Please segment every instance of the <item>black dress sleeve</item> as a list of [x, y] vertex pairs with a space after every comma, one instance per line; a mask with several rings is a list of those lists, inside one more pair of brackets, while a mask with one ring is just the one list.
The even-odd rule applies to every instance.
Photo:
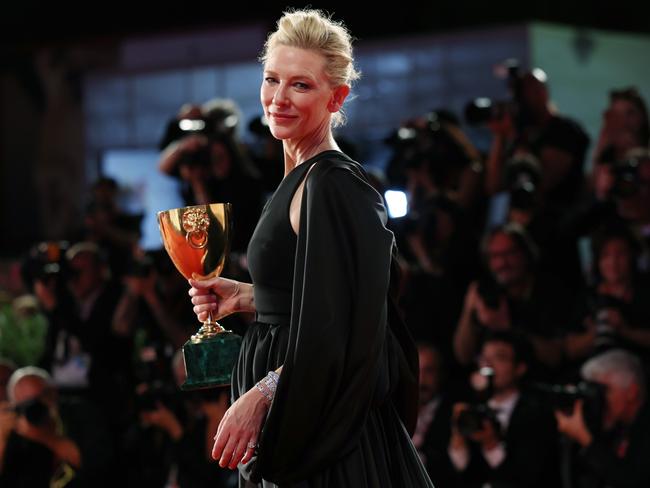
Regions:
[[376, 389], [386, 349], [387, 302], [393, 235], [385, 226], [385, 210], [380, 196], [366, 181], [355, 163], [325, 160], [317, 163], [308, 176], [303, 191], [300, 224], [296, 256], [289, 344], [275, 397], [261, 435], [257, 466], [264, 479], [278, 483], [286, 483], [303, 479], [334, 462], [354, 447], [377, 393]]

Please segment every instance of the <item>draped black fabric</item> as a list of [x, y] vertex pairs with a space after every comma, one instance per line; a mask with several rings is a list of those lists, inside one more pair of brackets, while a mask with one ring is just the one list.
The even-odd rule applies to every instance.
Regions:
[[[348, 487], [432, 486], [417, 455], [399, 415], [412, 427], [417, 400], [417, 355], [407, 332], [399, 321], [395, 309], [387, 306], [393, 236], [385, 226], [386, 216], [381, 197], [367, 182], [362, 167], [336, 151], [328, 151], [298, 166], [285, 179], [262, 215], [257, 230], [289, 232], [290, 236], [266, 236], [266, 240], [296, 239], [289, 225], [288, 210], [291, 197], [310, 166], [315, 165], [306, 178], [302, 199], [300, 229], [295, 245], [292, 282], [281, 290], [267, 286], [263, 267], [277, 267], [281, 256], [265, 255], [274, 245], [254, 234], [249, 249], [249, 262], [256, 287], [256, 300], [266, 304], [279, 303], [278, 310], [265, 310], [246, 334], [235, 376], [237, 396], [242, 394], [271, 369], [283, 366], [277, 390], [260, 438], [258, 454], [248, 465], [239, 467], [248, 482], [242, 481], [243, 486], [255, 486], [264, 479], [263, 486], [322, 487]], [[280, 310], [287, 300], [268, 301], [267, 292], [282, 296], [289, 288], [291, 295], [291, 310]], [[288, 323], [262, 324], [261, 319], [270, 316], [287, 318]], [[280, 223], [268, 226], [273, 217]]]

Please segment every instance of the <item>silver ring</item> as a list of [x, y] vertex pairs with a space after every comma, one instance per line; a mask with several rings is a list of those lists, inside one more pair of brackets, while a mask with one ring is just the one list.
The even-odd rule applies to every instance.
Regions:
[[248, 449], [254, 449], [258, 446], [257, 445], [256, 443], [251, 441], [251, 442], [248, 443], [247, 446]]

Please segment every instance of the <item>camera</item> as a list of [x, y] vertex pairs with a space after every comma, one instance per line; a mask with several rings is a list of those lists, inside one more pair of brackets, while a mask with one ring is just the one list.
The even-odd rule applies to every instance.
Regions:
[[500, 435], [501, 428], [495, 410], [490, 407], [487, 402], [493, 394], [493, 390], [494, 370], [489, 367], [481, 367], [477, 373], [473, 382], [475, 397], [465, 410], [460, 412], [456, 421], [456, 426], [460, 434], [465, 437], [468, 437], [479, 431], [483, 430], [485, 421], [489, 421], [493, 426], [496, 432]]
[[482, 430], [485, 420], [487, 420], [491, 422], [498, 433], [500, 429], [500, 425], [496, 416], [496, 411], [485, 404], [472, 404], [465, 410], [460, 413], [456, 422], [457, 427], [460, 434], [465, 437], [468, 437], [477, 432]]
[[477, 291], [484, 304], [489, 308], [494, 310], [498, 308], [503, 292], [503, 291], [496, 281], [490, 276], [485, 276], [477, 281]]
[[472, 126], [484, 125], [492, 121], [500, 120], [506, 114], [510, 114], [517, 133], [521, 135], [522, 129], [532, 124], [532, 114], [523, 97], [523, 88], [524, 80], [531, 77], [542, 83], [546, 83], [547, 75], [543, 70], [536, 68], [527, 73], [521, 73], [518, 59], [508, 59], [498, 66], [497, 75], [501, 78], [505, 78], [511, 95], [510, 100], [495, 100], [485, 97], [475, 98], [466, 103], [464, 110], [465, 121]]
[[17, 404], [13, 409], [17, 415], [23, 416], [32, 425], [37, 427], [46, 425], [50, 418], [49, 407], [37, 398]]
[[507, 113], [514, 113], [512, 102], [506, 101], [495, 101], [486, 97], [478, 97], [468, 102], [465, 107], [464, 112], [466, 122], [472, 126], [477, 126], [484, 125], [493, 120], [499, 120]]
[[465, 151], [448, 131], [446, 125], [458, 125], [458, 121], [453, 113], [443, 110], [434, 110], [395, 129], [389, 136], [384, 139], [384, 143], [392, 147], [393, 152], [386, 171], [387, 179], [394, 185], [406, 185], [406, 171], [420, 168], [427, 164], [430, 176], [434, 183], [442, 187], [447, 186], [449, 176], [456, 170], [463, 168], [472, 162]]
[[612, 195], [623, 198], [632, 196], [636, 194], [643, 183], [639, 174], [639, 169], [641, 165], [650, 163], [650, 150], [642, 148], [638, 148], [631, 151], [624, 159], [611, 163], [611, 168], [614, 178], [614, 182], [612, 190]]
[[477, 126], [484, 125], [494, 120], [500, 120], [506, 113], [510, 113], [516, 120], [518, 106], [520, 101], [520, 69], [519, 62], [514, 59], [507, 59], [501, 66], [505, 72], [505, 77], [508, 85], [513, 95], [512, 99], [508, 100], [493, 100], [487, 97], [480, 97], [473, 99], [466, 103], [464, 110], [465, 121], [472, 126]]
[[69, 246], [68, 241], [45, 241], [35, 245], [31, 248], [21, 264], [21, 272], [23, 279], [31, 289], [36, 281], [41, 281], [48, 284], [54, 281], [58, 282], [63, 281], [58, 278], [64, 276], [68, 270], [66, 264], [65, 253]]
[[570, 384], [567, 385], [559, 384], [536, 383], [531, 386], [531, 390], [537, 394], [542, 402], [548, 405], [552, 408], [563, 412], [569, 415], [573, 412], [575, 402], [579, 400], [583, 400], [583, 416], [586, 426], [592, 434], [596, 434], [602, 430], [602, 426], [603, 416], [606, 404], [606, 387], [601, 383], [590, 381], [581, 381], [574, 385]]
[[537, 159], [532, 154], [523, 154], [510, 159], [506, 164], [505, 171], [506, 187], [510, 197], [510, 208], [527, 211], [533, 209], [536, 204], [536, 197], [541, 179], [541, 169]]
[[608, 295], [604, 295], [598, 294], [591, 298], [588, 304], [591, 318], [594, 321], [596, 334], [595, 341], [595, 349], [602, 350], [615, 347], [619, 344], [619, 337], [614, 327], [608, 322], [607, 309], [614, 309], [620, 311], [625, 310], [625, 303], [621, 300], [615, 297]]

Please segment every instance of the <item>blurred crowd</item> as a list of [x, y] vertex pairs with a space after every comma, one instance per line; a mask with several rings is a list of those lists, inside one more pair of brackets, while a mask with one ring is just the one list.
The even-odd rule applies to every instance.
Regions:
[[[521, 71], [512, 69], [508, 78], [511, 97], [503, 101], [481, 99], [468, 104], [463, 117], [441, 108], [402, 123], [385, 140], [391, 154], [384, 171], [368, 168], [369, 179], [385, 200], [400, 254], [399, 307], [418, 345], [420, 364], [420, 408], [414, 443], [435, 484], [441, 487], [633, 487], [650, 485], [650, 411], [646, 399], [646, 376], [650, 368], [650, 129], [646, 103], [633, 86], [602, 94], [605, 109], [598, 138], [592, 142], [578, 121], [554, 108], [543, 70]], [[181, 392], [179, 386], [185, 378], [181, 347], [199, 327], [187, 294], [188, 285], [163, 251], [143, 251], [139, 246], [141, 216], [127, 214], [118, 205], [119, 184], [104, 176], [91, 186], [84, 219], [67, 240], [35, 243], [19, 261], [20, 283], [0, 294], [0, 486], [232, 487], [237, 479], [209, 459], [214, 433], [230, 401], [228, 388]], [[185, 205], [231, 201], [235, 225], [228, 264], [222, 275], [247, 281], [246, 247], [262, 208], [284, 174], [282, 147], [259, 117], [244, 125], [235, 100], [213, 99], [202, 105], [183, 105], [161, 133], [159, 170], [177, 179]], [[492, 132], [489, 151], [479, 151], [466, 131], [468, 126], [481, 126]], [[241, 333], [253, 316], [223, 318], [223, 326]], [[359, 148], [341, 139], [341, 145], [354, 158]], [[244, 144], [241, 133], [248, 128], [256, 143]], [[406, 202], [400, 213], [396, 193]]]

